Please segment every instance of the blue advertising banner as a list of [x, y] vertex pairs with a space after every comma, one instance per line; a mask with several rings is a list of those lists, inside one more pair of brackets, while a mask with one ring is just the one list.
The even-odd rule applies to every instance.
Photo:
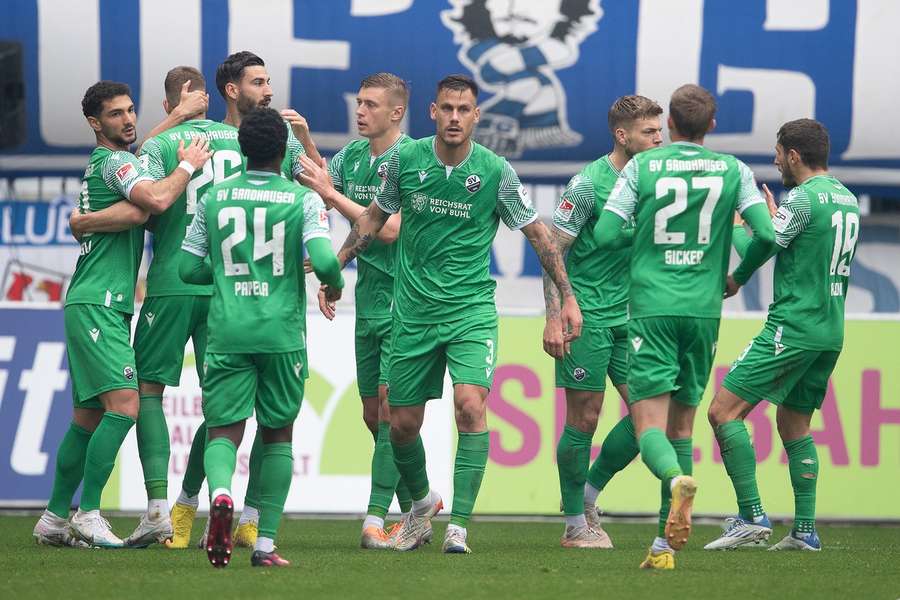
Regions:
[[[0, 153], [0, 171], [8, 174], [81, 171], [93, 140], [79, 108], [84, 89], [101, 77], [130, 83], [144, 133], [162, 118], [162, 80], [167, 70], [178, 64], [199, 65], [212, 85], [216, 66], [232, 51], [251, 49], [266, 60], [274, 91], [273, 107], [294, 107], [307, 117], [323, 151], [334, 152], [355, 135], [354, 98], [362, 76], [387, 69], [407, 79], [413, 88], [407, 130], [416, 137], [434, 133], [427, 109], [437, 81], [450, 72], [470, 73], [481, 84], [483, 117], [476, 138], [509, 158], [524, 178], [559, 182], [611, 148], [605, 113], [616, 97], [636, 92], [666, 104], [669, 94], [682, 83], [699, 83], [714, 92], [719, 104], [717, 125], [707, 144], [742, 157], [765, 182], [779, 179], [771, 160], [776, 130], [785, 120], [812, 116], [824, 122], [831, 132], [833, 173], [857, 190], [900, 187], [900, 148], [884, 130], [884, 121], [900, 92], [900, 79], [883, 76], [900, 60], [900, 4], [891, 0], [756, 0], [737, 3], [730, 0], [642, 0], [633, 3], [604, 0], [340, 0], [322, 3], [308, 0], [81, 0], [11, 0], [0, 5], [0, 39], [22, 43], [27, 112], [27, 139], [21, 146]], [[211, 117], [223, 118], [224, 104], [212, 88]]]

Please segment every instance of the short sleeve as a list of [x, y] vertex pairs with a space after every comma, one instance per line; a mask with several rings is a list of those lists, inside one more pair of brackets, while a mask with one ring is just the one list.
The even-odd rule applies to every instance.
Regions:
[[304, 147], [294, 134], [289, 125], [286, 124], [288, 131], [286, 154], [290, 161], [291, 174], [292, 178], [296, 179], [297, 175], [304, 171], [299, 161], [299, 156], [306, 153], [306, 152]]
[[137, 157], [130, 152], [118, 151], [110, 154], [103, 166], [102, 175], [106, 186], [111, 190], [128, 199], [132, 190], [136, 184], [142, 181], [153, 181], [153, 178], [146, 173]]
[[209, 191], [202, 196], [198, 202], [196, 214], [195, 214], [186, 236], [182, 243], [181, 249], [198, 256], [206, 257], [208, 253], [208, 239], [205, 208], [209, 195]]
[[163, 150], [158, 138], [154, 137], [145, 141], [141, 148], [139, 160], [146, 174], [154, 180], [158, 181], [166, 177], [166, 173], [165, 162], [163, 156]]
[[515, 171], [507, 161], [503, 159], [503, 168], [497, 201], [497, 212], [506, 226], [513, 230], [517, 230], [535, 221], [538, 215], [533, 206], [525, 188]]
[[313, 238], [321, 237], [330, 239], [328, 212], [320, 196], [316, 192], [308, 191], [303, 198], [304, 221], [303, 226], [303, 239], [304, 243]]
[[398, 151], [392, 154], [387, 164], [387, 168], [380, 188], [376, 196], [375, 202], [383, 211], [390, 214], [394, 214], [400, 211], [401, 203], [399, 188], [400, 152]]
[[556, 228], [574, 237], [578, 236], [588, 219], [592, 216], [595, 204], [595, 193], [592, 180], [587, 176], [579, 174], [572, 178], [568, 184], [554, 212], [553, 223]]
[[781, 205], [773, 217], [773, 227], [775, 231], [776, 243], [783, 248], [787, 248], [794, 239], [807, 228], [810, 221], [810, 215], [811, 209], [810, 202], [807, 192], [798, 186], [790, 192], [787, 198]]
[[754, 174], [747, 165], [740, 161], [738, 161], [740, 180], [738, 195], [738, 200], [736, 206], [737, 211], [741, 213], [748, 207], [755, 204], [764, 203], [765, 201], [761, 195], [757, 186]]
[[631, 222], [635, 212], [638, 198], [638, 167], [636, 159], [631, 159], [626, 165], [613, 188], [603, 210], [612, 212], [620, 217], [627, 222]]
[[343, 178], [343, 165], [345, 153], [348, 147], [346, 146], [336, 153], [328, 164], [328, 168], [334, 188], [340, 193], [344, 193]]

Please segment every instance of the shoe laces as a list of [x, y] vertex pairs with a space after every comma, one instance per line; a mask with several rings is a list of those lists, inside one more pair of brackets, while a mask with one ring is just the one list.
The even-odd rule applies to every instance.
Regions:
[[725, 532], [726, 534], [745, 525], [749, 524], [749, 522], [741, 517], [728, 517], [725, 521]]

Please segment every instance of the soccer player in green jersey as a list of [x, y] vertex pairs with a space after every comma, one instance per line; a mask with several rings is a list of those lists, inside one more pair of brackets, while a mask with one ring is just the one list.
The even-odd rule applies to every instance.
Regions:
[[733, 214], [737, 209], [753, 228], [754, 238], [739, 270], [749, 275], [763, 263], [775, 239], [768, 211], [749, 168], [731, 155], [714, 152], [702, 146], [703, 138], [714, 126], [716, 103], [710, 92], [694, 84], [679, 87], [671, 96], [668, 122], [672, 144], [635, 155], [627, 164], [613, 190], [594, 229], [599, 249], [612, 247], [621, 235], [623, 225], [635, 218], [630, 274], [628, 403], [643, 462], [662, 482], [663, 503], [658, 535], [641, 567], [674, 569], [674, 552], [684, 546], [690, 533], [693, 499], [697, 488], [692, 473], [692, 432], [694, 417], [708, 379], [714, 357], [731, 245]]
[[[375, 549], [391, 548], [393, 539], [384, 529], [384, 520], [395, 492], [402, 512], [407, 513], [411, 509], [412, 499], [396, 468], [390, 443], [390, 416], [387, 387], [396, 249], [395, 241], [399, 231], [400, 213], [389, 218], [370, 247], [357, 260], [355, 344], [357, 383], [363, 406], [363, 420], [376, 441], [372, 459], [370, 498], [361, 536], [361, 547]], [[339, 194], [328, 195], [334, 207], [353, 224], [373, 200], [382, 182], [390, 157], [400, 147], [412, 140], [399, 129], [408, 105], [409, 91], [405, 82], [394, 74], [378, 73], [362, 79], [357, 97], [357, 126], [362, 139], [352, 141], [339, 151], [328, 165], [334, 188]], [[324, 292], [320, 292], [320, 307], [327, 318], [334, 318], [333, 308], [324, 300]], [[390, 531], [399, 532], [397, 525]]]
[[231, 482], [246, 420], [255, 412], [263, 444], [260, 484], [259, 533], [251, 559], [252, 566], [285, 566], [290, 564], [274, 552], [274, 541], [292, 478], [292, 428], [301, 406], [307, 369], [305, 334], [305, 298], [302, 248], [305, 243], [316, 276], [338, 294], [344, 283], [329, 238], [327, 213], [319, 195], [280, 176], [288, 136], [280, 115], [272, 109], [260, 108], [245, 116], [239, 130], [239, 143], [248, 163], [246, 173], [211, 188], [199, 201], [197, 212], [184, 242], [179, 274], [185, 282], [196, 284], [213, 283], [214, 291], [210, 305], [204, 389], [204, 411], [209, 437], [203, 457], [211, 495], [210, 522], [206, 546], [209, 561], [218, 568], [230, 563], [232, 513]]
[[[613, 151], [588, 165], [571, 179], [554, 213], [552, 233], [556, 244], [566, 261], [566, 268], [584, 317], [582, 336], [566, 348], [559, 317], [560, 305], [558, 290], [546, 272], [543, 278], [546, 313], [543, 349], [556, 359], [556, 385], [566, 390], [566, 424], [557, 446], [557, 463], [566, 528], [560, 544], [565, 547], [612, 548], [612, 543], [602, 527], [595, 504], [599, 491], [611, 477], [638, 454], [630, 419], [612, 430], [603, 444], [604, 453], [590, 466], [591, 444], [603, 402], [607, 374], [623, 398], [627, 398], [627, 321], [629, 248], [598, 252], [592, 230], [621, 171], [632, 156], [662, 144], [661, 106], [644, 96], [622, 96], [608, 110], [608, 125], [614, 139]], [[627, 462], [610, 464], [611, 450], [623, 448], [632, 449]]]
[[[774, 279], [774, 296], [764, 328], [737, 358], [710, 406], [708, 415], [720, 447], [724, 465], [735, 489], [739, 513], [722, 535], [707, 545], [706, 549], [727, 549], [767, 539], [773, 530], [762, 505], [756, 479], [756, 456], [743, 420], [762, 399], [777, 404], [777, 428], [787, 454], [795, 502], [794, 526], [788, 535], [769, 550], [821, 550], [821, 544], [815, 528], [815, 505], [819, 463], [809, 424], [813, 413], [822, 406], [830, 377], [843, 345], [845, 301], [852, 263], [860, 231], [859, 211], [856, 197], [828, 172], [829, 135], [822, 123], [806, 118], [785, 123], [777, 133], [775, 162], [790, 193], [772, 217], [777, 241], [772, 253], [776, 256]], [[734, 244], [740, 254], [746, 252], [748, 241], [744, 227], [735, 225]], [[735, 293], [750, 275], [739, 268], [731, 277], [728, 293]]]
[[[96, 136], [97, 145], [89, 160], [76, 209], [83, 213], [118, 205], [117, 209], [129, 214], [132, 227], [122, 231], [116, 227], [82, 235], [79, 259], [67, 294], [64, 312], [68, 363], [72, 380], [74, 407], [72, 423], [58, 450], [54, 484], [48, 507], [33, 530], [39, 543], [115, 547], [123, 546], [99, 511], [101, 493], [110, 475], [120, 446], [138, 416], [139, 403], [134, 355], [130, 343], [130, 323], [134, 301], [134, 290], [143, 247], [143, 225], [148, 213], [159, 214], [171, 205], [185, 188], [192, 173], [210, 157], [205, 141], [178, 145], [179, 165], [170, 176], [155, 182], [145, 172], [139, 160], [127, 150], [136, 139], [136, 117], [128, 85], [102, 80], [88, 89], [82, 102], [83, 113]], [[72, 498], [82, 479], [84, 484], [78, 512], [66, 523]]]
[[[430, 519], [444, 506], [440, 495], [429, 487], [424, 449], [420, 433], [427, 399], [440, 397], [447, 366], [453, 383], [456, 420], [459, 433], [454, 473], [454, 496], [451, 518], [442, 549], [447, 553], [469, 553], [466, 528], [478, 493], [488, 456], [489, 442], [486, 421], [486, 400], [492, 382], [497, 355], [497, 315], [494, 297], [495, 283], [489, 275], [490, 249], [500, 221], [524, 233], [564, 297], [561, 318], [566, 343], [580, 335], [581, 315], [563, 264], [546, 226], [537, 221], [537, 215], [515, 172], [505, 160], [470, 139], [479, 117], [476, 83], [465, 75], [451, 75], [440, 81], [431, 111], [438, 135], [406, 143], [391, 156], [381, 190], [354, 225], [339, 254], [342, 266], [367, 250], [391, 214], [402, 211], [395, 281], [390, 365], [388, 377], [392, 448], [398, 469], [413, 498], [413, 507], [402, 523], [394, 547], [399, 550], [412, 550], [422, 544], [430, 530]], [[328, 173], [304, 157], [302, 181], [322, 194], [331, 195]]]

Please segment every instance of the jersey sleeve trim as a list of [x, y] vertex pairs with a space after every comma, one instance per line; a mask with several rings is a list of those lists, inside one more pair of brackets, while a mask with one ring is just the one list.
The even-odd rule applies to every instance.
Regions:
[[503, 167], [500, 185], [498, 190], [497, 209], [501, 219], [510, 230], [518, 230], [535, 221], [538, 216], [530, 200], [527, 195], [527, 191], [520, 181], [516, 172], [507, 161], [503, 160]]
[[737, 161], [740, 175], [739, 193], [738, 197], [737, 208], [738, 212], [742, 214], [750, 206], [765, 202], [759, 191], [754, 174], [746, 164], [741, 161]]
[[610, 206], [608, 202], [604, 207], [604, 210], [611, 212], [615, 214], [627, 222], [632, 216], [625, 214], [625, 212], [616, 207]]
[[798, 187], [792, 190], [785, 201], [778, 209], [772, 219], [775, 232], [776, 243], [783, 248], [787, 248], [796, 237], [806, 229], [810, 221], [811, 213], [810, 201], [806, 191]]
[[626, 165], [611, 191], [603, 210], [612, 211], [628, 223], [636, 210], [638, 198], [638, 168], [636, 159], [632, 158]]
[[585, 175], [577, 174], [568, 184], [553, 214], [553, 225], [576, 238], [580, 234], [585, 224], [593, 213], [595, 204], [595, 192], [591, 178]]
[[399, 192], [400, 150], [392, 154], [389, 160], [382, 185], [375, 198], [375, 203], [385, 212], [389, 214], [395, 214], [400, 211], [401, 205], [400, 190]]
[[304, 233], [303, 238], [304, 243], [311, 239], [319, 238], [323, 238], [331, 240], [331, 237], [328, 231], [312, 231], [308, 233]]

